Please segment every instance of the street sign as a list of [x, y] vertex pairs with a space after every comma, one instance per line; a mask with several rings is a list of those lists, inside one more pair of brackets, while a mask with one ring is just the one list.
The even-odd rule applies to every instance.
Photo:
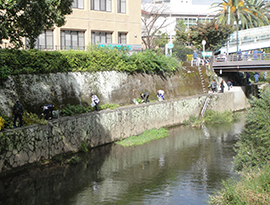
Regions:
[[169, 49], [172, 49], [174, 47], [173, 43], [169, 42], [167, 45], [168, 50]]
[[206, 52], [202, 52], [201, 55], [202, 53], [202, 57], [208, 57], [212, 56], [212, 51], [208, 51]]

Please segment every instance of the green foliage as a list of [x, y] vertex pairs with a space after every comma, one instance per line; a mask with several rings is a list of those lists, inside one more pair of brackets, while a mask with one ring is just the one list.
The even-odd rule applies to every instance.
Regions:
[[[81, 105], [72, 105], [68, 104], [62, 111], [61, 109], [61, 115], [64, 116], [71, 116], [81, 114], [88, 112], [94, 111], [94, 109], [90, 106], [86, 106], [88, 107]], [[108, 109], [113, 110], [120, 106], [117, 104], [102, 104], [104, 105], [99, 105], [99, 110], [103, 110]]]
[[167, 33], [161, 33], [161, 31], [159, 31], [157, 36], [154, 40], [154, 44], [160, 48], [164, 48], [165, 46], [168, 42], [169, 37]]
[[199, 127], [205, 123], [208, 124], [220, 124], [227, 123], [235, 121], [239, 118], [239, 114], [227, 111], [226, 111], [222, 113], [215, 111], [211, 110], [207, 110], [205, 113], [203, 118], [200, 116], [190, 116], [189, 120], [187, 121], [186, 119], [183, 123], [184, 125], [188, 125], [194, 127]]
[[0, 131], [4, 129], [5, 121], [0, 115]]
[[241, 135], [239, 140], [236, 145], [236, 150], [237, 154], [234, 161], [236, 171], [237, 170], [242, 170], [245, 168], [256, 166], [262, 166], [267, 163], [270, 159], [269, 149], [270, 141], [270, 88], [268, 87], [260, 94], [260, 98], [253, 97], [251, 101], [251, 108], [247, 110], [246, 119], [246, 123], [244, 131]]
[[174, 41], [174, 45], [173, 52], [179, 60], [184, 61], [188, 60], [187, 59], [187, 54], [193, 54], [194, 50], [193, 52], [193, 49], [190, 48], [185, 46], [182, 42], [176, 41]]
[[5, 66], [5, 72], [8, 71], [6, 75], [13, 74], [11, 75], [22, 74], [39, 74], [63, 72], [80, 72], [113, 71], [126, 72], [131, 74], [137, 72], [157, 74], [171, 74], [176, 71], [181, 67], [181, 63], [174, 57], [168, 58], [159, 52], [156, 53], [148, 50], [144, 52], [134, 53], [132, 55], [128, 55], [125, 51], [120, 51], [116, 49], [100, 48], [94, 46], [90, 46], [87, 51], [76, 51], [72, 50], [68, 51], [49, 51], [27, 50], [5, 49], [0, 50], [0, 68]]
[[67, 164], [77, 164], [79, 161], [79, 157], [73, 156], [71, 158], [67, 158], [67, 156], [60, 155], [56, 155], [58, 156], [53, 157], [53, 161], [55, 161], [55, 162], [60, 164], [61, 166]]
[[121, 141], [116, 142], [116, 144], [122, 145], [122, 146], [126, 147], [140, 145], [147, 143], [153, 140], [164, 138], [168, 136], [169, 135], [169, 131], [167, 129], [163, 128], [157, 129], [155, 128], [151, 130], [147, 130], [142, 134], [138, 136], [132, 136], [125, 139]]
[[191, 26], [188, 31], [184, 30], [176, 30], [176, 40], [182, 42], [188, 42], [192, 44], [197, 48], [201, 50], [203, 49], [202, 46], [202, 40], [206, 40], [205, 50], [209, 50], [213, 51], [219, 49], [224, 41], [224, 39], [227, 39], [230, 34], [233, 33], [234, 29], [231, 25], [222, 25], [220, 24], [218, 25], [213, 22], [207, 23], [209, 22], [204, 22], [206, 23], [199, 23], [195, 26]]
[[[242, 26], [240, 27], [244, 29], [262, 26], [269, 25], [269, 11], [270, 5], [265, 2], [267, 1], [257, 0], [238, 0], [234, 1], [227, 1], [217, 2], [213, 4], [212, 3], [212, 8], [216, 9], [216, 14], [215, 19], [218, 23], [223, 24], [223, 25], [228, 24], [228, 17], [230, 20], [230, 24], [233, 25], [235, 21], [237, 24], [237, 26]], [[238, 25], [240, 20], [241, 20], [241, 25]]]
[[10, 75], [11, 75], [11, 71], [7, 65], [4, 65], [0, 67], [0, 84], [3, 84], [3, 81], [7, 80]]
[[77, 164], [79, 161], [79, 157], [73, 156], [70, 158], [65, 160], [65, 163], [70, 164]]
[[116, 109], [120, 106], [118, 104], [104, 104], [99, 106], [101, 110], [105, 110], [107, 109], [114, 110]]
[[81, 144], [80, 150], [83, 152], [88, 152], [89, 151], [87, 147], [87, 144], [84, 140]]
[[190, 116], [188, 121], [186, 120], [182, 123], [185, 123], [183, 124], [187, 126], [188, 125], [192, 127], [199, 127], [203, 125], [204, 121], [202, 117], [201, 116], [197, 116], [197, 117], [193, 115], [191, 116]]
[[9, 129], [13, 127], [13, 119], [12, 118], [7, 116], [8, 115], [2, 115], [0, 112], [0, 115], [4, 120], [5, 121], [4, 128], [8, 128]]
[[72, 105], [68, 104], [62, 111], [61, 109], [61, 115], [64, 116], [71, 116], [80, 114], [85, 113], [92, 110], [91, 107], [86, 107], [82, 105]]
[[0, 42], [1, 44], [3, 39], [8, 39], [17, 47], [21, 47], [23, 43], [22, 41], [22, 37], [27, 37], [29, 40], [29, 47], [34, 49], [36, 38], [45, 30], [43, 29], [48, 29], [56, 25], [60, 28], [65, 22], [65, 15], [72, 13], [72, 9], [71, 7], [73, 0], [63, 0], [59, 1], [53, 0], [22, 0], [20, 1], [1, 1], [0, 7], [1, 13], [0, 18], [1, 22], [0, 37]]
[[223, 187], [220, 192], [215, 194], [215, 196], [211, 196], [209, 203], [211, 204], [226, 205], [230, 204], [241, 205], [241, 204], [246, 205], [250, 205], [269, 204], [270, 198], [270, 166], [266, 165], [261, 169], [255, 168], [251, 170], [244, 172], [240, 178], [239, 182], [236, 182], [231, 179], [227, 181], [223, 181]]
[[228, 122], [232, 122], [237, 120], [239, 116], [238, 114], [234, 114], [234, 113], [230, 111], [226, 111], [222, 113], [217, 112], [212, 110], [207, 110], [205, 113], [204, 117], [205, 123], [218, 124], [226, 123]]
[[23, 121], [25, 126], [31, 125], [34, 124], [47, 124], [47, 121], [43, 119], [40, 119], [37, 114], [33, 113], [28, 113], [26, 110], [23, 114]]

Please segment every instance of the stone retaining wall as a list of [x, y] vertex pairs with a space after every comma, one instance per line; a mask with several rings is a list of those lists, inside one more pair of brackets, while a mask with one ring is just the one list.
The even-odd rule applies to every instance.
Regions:
[[[201, 95], [174, 100], [130, 106], [121, 107], [115, 110], [105, 110], [98, 112], [93, 112], [70, 117], [65, 117], [55, 120], [49, 121], [47, 125], [36, 125], [4, 131], [0, 133], [0, 172], [45, 159], [49, 159], [59, 154], [79, 151], [83, 142], [87, 143], [87, 146], [92, 148], [126, 138], [132, 135], [138, 135], [142, 133], [147, 129], [157, 128], [181, 124], [184, 120], [188, 120], [190, 115], [199, 116], [207, 97], [211, 98], [208, 108], [216, 111], [239, 110], [249, 107], [246, 97], [240, 93], [245, 93], [241, 90], [236, 90], [237, 93], [229, 92], [222, 94], [217, 94]], [[243, 96], [238, 98], [234, 96]]]

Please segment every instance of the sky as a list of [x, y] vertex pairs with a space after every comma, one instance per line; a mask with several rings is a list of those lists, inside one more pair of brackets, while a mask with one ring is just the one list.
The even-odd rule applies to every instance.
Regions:
[[211, 5], [213, 3], [218, 2], [222, 2], [222, 0], [192, 0], [192, 3], [195, 5], [199, 5], [197, 4], [202, 5]]

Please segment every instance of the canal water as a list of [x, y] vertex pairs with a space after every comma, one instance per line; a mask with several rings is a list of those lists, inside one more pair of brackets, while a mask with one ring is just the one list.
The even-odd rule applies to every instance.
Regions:
[[19, 204], [26, 205], [67, 205], [112, 204], [135, 204], [172, 205], [176, 204], [191, 205], [196, 205], [207, 204], [208, 197], [221, 187], [221, 181], [232, 177], [237, 179], [237, 175], [233, 170], [232, 160], [235, 155], [233, 147], [236, 142], [238, 134], [242, 131], [244, 124], [244, 119], [234, 124], [213, 125], [198, 129], [181, 126], [170, 129], [170, 136], [166, 138], [158, 140], [139, 146], [125, 148], [118, 145], [112, 144], [93, 149], [86, 153], [82, 153], [75, 156], [79, 159], [78, 163], [64, 166], [60, 163], [56, 165], [46, 165], [23, 172], [14, 176], [1, 179], [0, 184], [0, 204], [7, 205], [15, 205]]

